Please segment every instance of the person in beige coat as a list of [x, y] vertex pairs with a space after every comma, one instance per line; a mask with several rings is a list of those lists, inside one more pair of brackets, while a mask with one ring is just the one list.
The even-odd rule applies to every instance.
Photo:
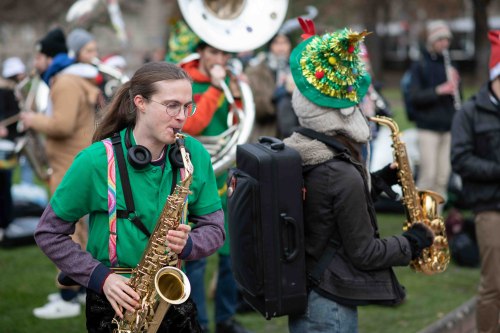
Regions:
[[50, 190], [53, 194], [78, 153], [90, 145], [93, 132], [95, 105], [100, 92], [97, 86], [88, 79], [71, 74], [63, 74], [54, 78], [50, 94], [53, 105], [53, 113], [51, 117], [38, 113], [31, 113], [23, 117], [23, 121], [26, 126], [46, 135], [46, 151], [53, 173], [50, 179]]
[[[50, 98], [52, 107], [48, 115], [32, 112], [24, 113], [21, 117], [24, 127], [32, 129], [46, 136], [46, 153], [53, 172], [50, 179], [50, 190], [53, 195], [79, 152], [91, 145], [96, 107], [100, 91], [95, 82], [98, 72], [94, 66], [82, 63], [76, 63], [64, 53], [55, 57], [51, 66], [59, 66], [64, 68], [58, 71], [49, 79], [50, 87]], [[49, 295], [49, 303], [42, 307], [34, 309], [34, 315], [39, 318], [52, 319], [76, 316], [80, 314], [80, 305], [77, 301], [84, 302], [84, 295], [77, 292], [79, 288], [67, 288], [57, 284], [61, 292]], [[85, 222], [81, 218], [76, 225], [76, 229], [71, 238], [84, 249], [86, 248], [88, 232]], [[80, 40], [80, 48], [84, 47], [86, 43]], [[75, 53], [78, 59], [78, 48]], [[67, 38], [71, 48], [70, 38]]]
[[293, 128], [299, 125], [298, 120], [291, 107], [291, 94], [295, 88], [295, 84], [291, 75], [289, 63], [289, 58], [291, 50], [291, 43], [289, 37], [283, 34], [279, 33], [269, 42], [269, 51], [265, 53], [260, 62], [258, 58], [251, 61], [251, 65], [245, 71], [249, 79], [249, 83], [253, 93], [256, 110], [256, 116], [254, 129], [252, 135], [251, 142], [257, 141], [259, 136], [267, 136], [284, 138], [289, 136], [293, 132]]

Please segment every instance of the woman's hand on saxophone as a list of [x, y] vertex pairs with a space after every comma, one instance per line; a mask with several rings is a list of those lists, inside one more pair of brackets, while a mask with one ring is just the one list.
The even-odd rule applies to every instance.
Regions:
[[133, 313], [139, 305], [137, 301], [141, 300], [139, 296], [131, 287], [127, 285], [129, 279], [118, 274], [113, 273], [108, 276], [104, 282], [103, 291], [106, 297], [115, 311], [116, 315], [123, 319], [123, 308]]
[[172, 249], [171, 250], [178, 254], [182, 253], [183, 250], [186, 244], [188, 239], [188, 235], [191, 229], [190, 225], [182, 224], [175, 230], [170, 230], [168, 233], [167, 238], [169, 242], [168, 246]]

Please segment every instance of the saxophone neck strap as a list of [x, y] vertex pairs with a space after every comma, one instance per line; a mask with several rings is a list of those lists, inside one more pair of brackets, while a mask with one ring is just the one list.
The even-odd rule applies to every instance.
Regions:
[[[117, 157], [117, 161], [125, 200], [127, 210], [117, 210], [116, 214], [118, 218], [127, 218], [142, 232], [149, 238], [151, 234], [142, 221], [141, 221], [136, 212], [127, 168], [120, 137], [119, 133], [116, 133], [111, 139], [112, 144]], [[134, 214], [132, 218], [129, 215]]]
[[[117, 210], [116, 213], [117, 218], [129, 219], [135, 226], [149, 238], [151, 234], [142, 221], [141, 221], [136, 212], [129, 177], [123, 149], [121, 143], [121, 138], [119, 134], [115, 134], [111, 139], [117, 158], [117, 162], [121, 180], [127, 210]], [[172, 165], [173, 176], [173, 180], [170, 194], [172, 194], [175, 189], [177, 181], [177, 168]]]

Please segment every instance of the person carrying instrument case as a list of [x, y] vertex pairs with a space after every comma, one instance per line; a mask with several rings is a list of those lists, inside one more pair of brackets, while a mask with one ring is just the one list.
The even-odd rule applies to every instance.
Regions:
[[[359, 42], [363, 40], [366, 32], [360, 34], [346, 30], [317, 37], [312, 21], [302, 22], [305, 40], [291, 54], [292, 75], [297, 86], [292, 97], [292, 105], [302, 127], [282, 142], [268, 138], [261, 138], [259, 143], [246, 144], [238, 147], [236, 168], [231, 169], [228, 176], [228, 214], [231, 252], [235, 277], [242, 284], [245, 300], [267, 318], [289, 315], [289, 332], [315, 332], [352, 333], [358, 330], [357, 306], [373, 304], [394, 305], [405, 299], [405, 290], [399, 283], [391, 267], [407, 265], [425, 249], [433, 244], [433, 232], [421, 223], [413, 223], [412, 228], [400, 235], [380, 238], [373, 200], [382, 190], [391, 193], [390, 186], [397, 184], [397, 170], [393, 164], [371, 175], [363, 165], [357, 145], [367, 143], [371, 138], [370, 128], [358, 104], [366, 93], [371, 81], [359, 58]], [[345, 81], [330, 82], [341, 75], [346, 75]], [[328, 57], [323, 51], [329, 49]]]

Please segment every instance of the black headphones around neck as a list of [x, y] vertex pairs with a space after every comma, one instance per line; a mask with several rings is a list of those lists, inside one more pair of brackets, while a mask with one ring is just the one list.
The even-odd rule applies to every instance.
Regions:
[[[125, 143], [127, 150], [127, 159], [130, 165], [132, 165], [134, 168], [141, 169], [145, 167], [151, 163], [152, 157], [151, 153], [146, 147], [139, 145], [132, 146], [130, 138], [130, 133], [134, 125], [132, 124], [128, 126], [128, 127], [125, 133]], [[181, 153], [177, 145], [173, 144], [169, 152], [169, 159], [172, 166], [178, 168], [183, 168], [184, 166]], [[190, 154], [190, 153], [186, 146], [186, 152]]]
[[151, 163], [152, 157], [151, 153], [146, 147], [139, 145], [132, 146], [130, 138], [130, 133], [134, 125], [132, 124], [128, 126], [128, 127], [125, 133], [125, 143], [127, 150], [127, 159], [130, 165], [131, 165], [135, 168], [141, 169], [145, 167]]

